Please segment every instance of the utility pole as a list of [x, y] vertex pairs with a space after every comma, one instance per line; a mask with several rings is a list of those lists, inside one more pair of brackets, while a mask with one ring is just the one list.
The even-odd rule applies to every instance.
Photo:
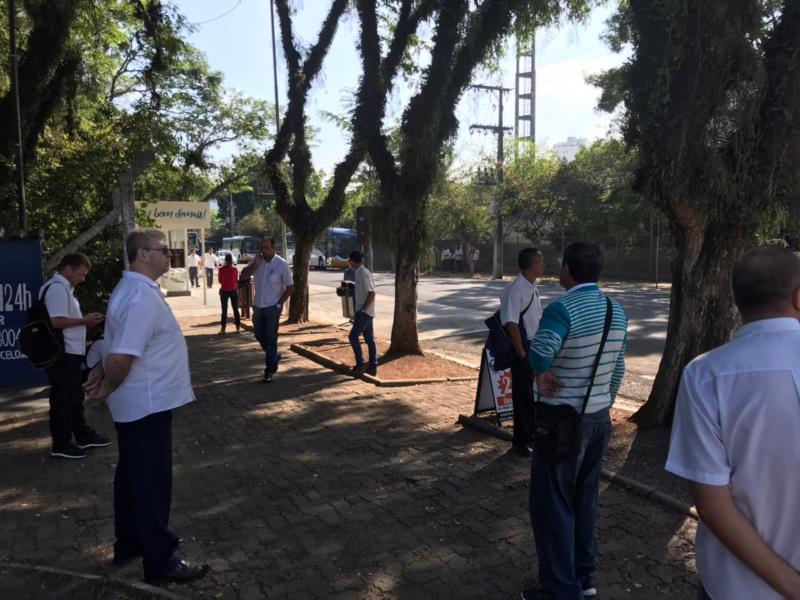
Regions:
[[[272, 49], [273, 72], [274, 94], [275, 115], [276, 125], [276, 139], [280, 128], [280, 114], [278, 88], [277, 63], [275, 27], [274, 20], [274, 9], [273, 0], [270, 0], [270, 17], [271, 27]], [[282, 245], [284, 257], [288, 257], [287, 238], [286, 226], [285, 222], [281, 217], [282, 233]]]
[[[492, 86], [480, 84], [468, 86], [475, 89], [494, 92], [498, 92], [499, 101], [498, 120], [498, 125], [490, 125], [474, 124], [470, 126], [470, 131], [489, 131], [497, 136], [497, 151], [496, 162], [497, 184], [502, 186], [504, 175], [503, 171], [504, 157], [504, 133], [513, 131], [512, 127], [503, 127], [503, 95], [512, 89], [499, 86]], [[503, 279], [503, 247], [504, 235], [502, 213], [498, 194], [493, 204], [496, 218], [493, 265], [493, 279]]]
[[16, 150], [16, 167], [18, 214], [18, 223], [20, 232], [23, 236], [27, 236], [28, 226], [28, 220], [25, 190], [25, 183], [22, 136], [19, 91], [18, 60], [18, 53], [16, 35], [16, 11], [15, 0], [8, 0], [9, 38], [11, 81], [14, 93], [16, 130], [17, 137]]

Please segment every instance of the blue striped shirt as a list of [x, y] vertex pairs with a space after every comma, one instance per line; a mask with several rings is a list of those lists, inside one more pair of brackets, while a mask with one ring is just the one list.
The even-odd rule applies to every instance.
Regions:
[[[606, 297], [594, 283], [575, 286], [545, 309], [536, 334], [530, 345], [529, 357], [532, 368], [539, 374], [549, 370], [562, 382], [562, 387], [552, 399], [542, 396], [538, 399], [550, 404], [568, 404], [580, 411], [602, 335], [607, 307]], [[596, 373], [586, 412], [592, 413], [611, 406], [618, 392], [625, 370], [624, 355], [627, 339], [627, 314], [618, 302], [611, 300], [613, 315], [611, 326]]]

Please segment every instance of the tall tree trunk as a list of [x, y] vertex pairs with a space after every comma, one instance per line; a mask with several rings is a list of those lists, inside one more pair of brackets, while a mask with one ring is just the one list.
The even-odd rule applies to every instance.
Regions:
[[672, 266], [671, 306], [665, 348], [655, 381], [648, 401], [630, 419], [645, 429], [670, 424], [683, 368], [696, 356], [728, 342], [738, 320], [730, 283], [733, 266], [738, 257], [748, 249], [741, 239], [755, 239], [753, 231], [744, 232], [741, 226], [711, 221], [703, 224], [673, 223], [671, 229], [675, 245], [676, 253]]
[[395, 304], [389, 355], [423, 354], [419, 342], [417, 327], [417, 286], [419, 278], [419, 250], [421, 243], [419, 236], [411, 227], [404, 227], [401, 236], [396, 253], [395, 294]]
[[475, 246], [470, 243], [466, 244], [466, 249], [464, 257], [464, 261], [467, 266], [467, 269], [470, 277], [474, 277], [475, 271], [473, 257]]
[[295, 250], [293, 261], [293, 276], [295, 288], [291, 296], [288, 317], [288, 323], [302, 323], [307, 321], [309, 291], [308, 284], [310, 257], [316, 236], [312, 231], [294, 230]]

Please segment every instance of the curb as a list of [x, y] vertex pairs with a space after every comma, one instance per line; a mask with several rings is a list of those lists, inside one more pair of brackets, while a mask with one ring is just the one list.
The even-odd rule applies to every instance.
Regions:
[[[608, 469], [602, 468], [600, 478], [623, 487], [640, 496], [654, 501], [693, 519], [698, 520], [698, 514], [695, 507], [659, 490], [654, 486], [646, 484]], [[461, 414], [458, 418], [458, 423], [462, 425], [488, 434], [505, 441], [510, 441], [514, 438], [511, 432], [474, 415], [469, 416]]]
[[[477, 373], [475, 376], [420, 379], [409, 379], [385, 380], [363, 373], [358, 378], [380, 387], [402, 387], [426, 384], [454, 382], [474, 381], [478, 378]], [[289, 349], [300, 355], [326, 367], [342, 374], [351, 375], [349, 366], [331, 359], [300, 344], [291, 344]]]
[[166, 600], [189, 600], [189, 597], [176, 594], [162, 588], [137, 581], [128, 581], [113, 575], [104, 576], [77, 572], [50, 567], [37, 565], [29, 565], [13, 562], [1, 561], [0, 565], [23, 571], [39, 573], [44, 573], [63, 576], [67, 576], [78, 580], [101, 582], [103, 581], [110, 582], [124, 588], [133, 589], [151, 594], [152, 596]]

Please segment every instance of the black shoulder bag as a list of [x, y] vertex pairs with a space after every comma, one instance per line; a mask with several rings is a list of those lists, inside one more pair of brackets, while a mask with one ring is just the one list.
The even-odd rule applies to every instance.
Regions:
[[64, 352], [64, 344], [63, 331], [52, 327], [49, 312], [45, 302], [46, 294], [53, 283], [51, 282], [44, 289], [40, 298], [28, 308], [26, 325], [21, 329], [18, 340], [20, 349], [29, 359], [34, 367], [44, 369], [50, 368], [57, 362]]
[[[490, 366], [493, 371], [502, 371], [508, 369], [514, 361], [518, 359], [517, 353], [502, 323], [499, 309], [490, 317], [484, 321], [489, 331], [485, 346], [490, 352], [493, 358], [492, 364]], [[524, 327], [523, 318], [526, 313], [532, 304], [536, 296], [535, 290], [530, 301], [524, 310], [520, 314], [518, 325], [524, 343], [527, 337], [527, 333]]]
[[564, 404], [553, 405], [544, 403], [540, 399], [535, 403], [533, 437], [535, 452], [549, 462], [554, 463], [577, 457], [580, 449], [582, 416], [585, 412], [591, 393], [595, 377], [609, 332], [613, 315], [611, 301], [606, 297], [607, 308], [603, 332], [583, 402], [582, 409], [579, 414], [572, 406]]

